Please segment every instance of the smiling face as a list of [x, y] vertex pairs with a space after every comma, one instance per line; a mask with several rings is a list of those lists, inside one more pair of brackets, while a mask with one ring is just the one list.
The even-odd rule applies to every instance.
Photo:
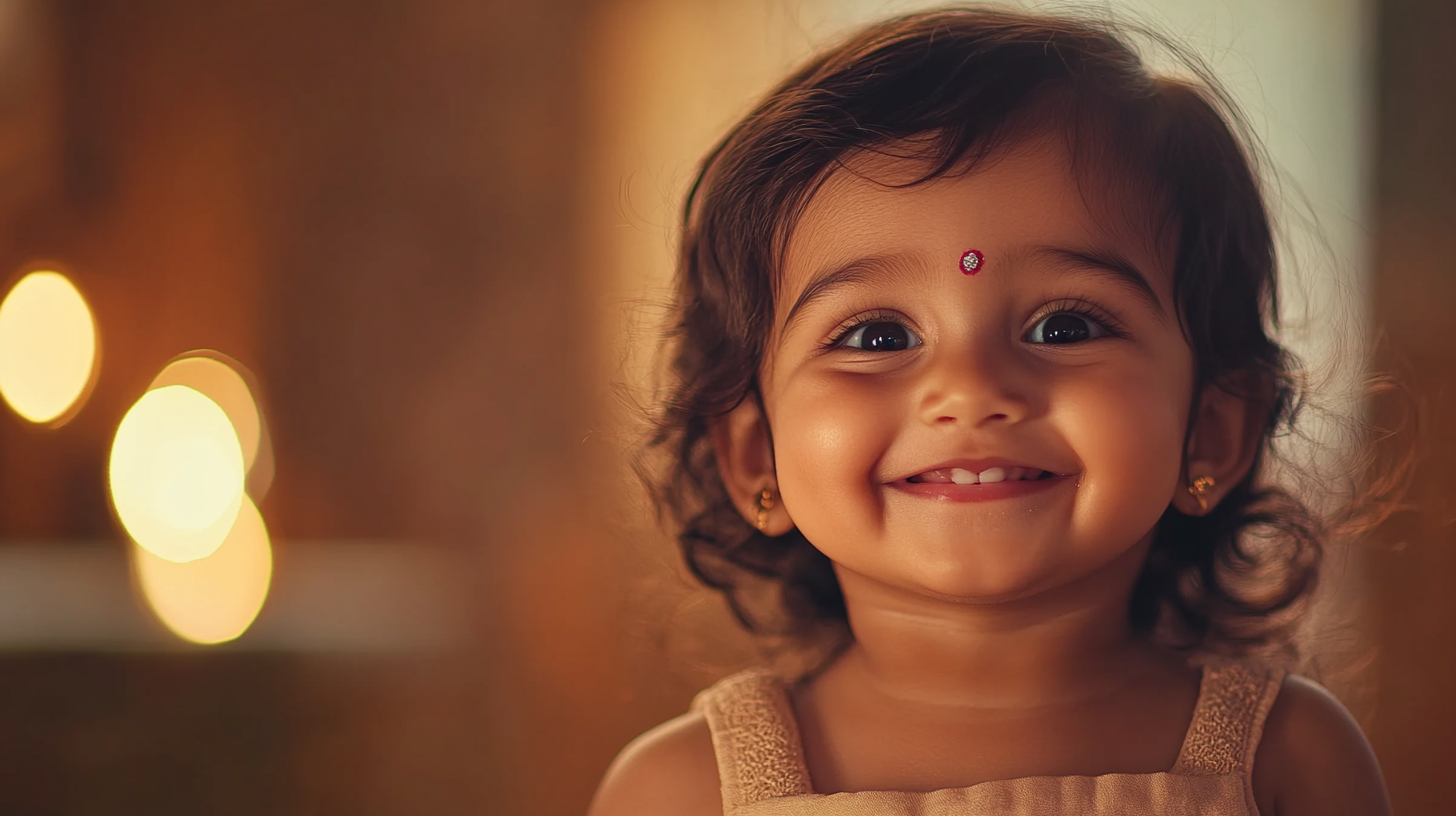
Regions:
[[[762, 373], [764, 405], [773, 439], [775, 479], [792, 523], [844, 573], [917, 594], [969, 602], [1007, 601], [1070, 583], [1123, 556], [1138, 557], [1178, 487], [1193, 383], [1193, 359], [1173, 309], [1171, 254], [1128, 222], [1115, 202], [1084, 196], [1060, 139], [1026, 141], [970, 173], [897, 189], [924, 169], [910, 160], [865, 157], [834, 173], [813, 197], [789, 239], [780, 278], [774, 327]], [[963, 274], [960, 259], [973, 246], [985, 259], [975, 277]]]

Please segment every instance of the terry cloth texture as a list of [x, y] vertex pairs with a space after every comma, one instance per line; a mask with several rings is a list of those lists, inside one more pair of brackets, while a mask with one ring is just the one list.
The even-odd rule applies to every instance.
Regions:
[[1249, 661], [1215, 660], [1204, 666], [1197, 704], [1176, 764], [1169, 771], [1149, 774], [1112, 774], [1100, 776], [1034, 777], [990, 781], [967, 787], [924, 792], [872, 791], [820, 794], [813, 790], [787, 689], [781, 680], [765, 670], [750, 670], [728, 677], [698, 695], [692, 708], [705, 713], [717, 758], [725, 816], [1057, 816], [1076, 813], [1091, 816], [1173, 816], [1216, 813], [1222, 816], [1258, 816], [1251, 783], [1253, 761], [1265, 720], [1285, 677], [1283, 669]]

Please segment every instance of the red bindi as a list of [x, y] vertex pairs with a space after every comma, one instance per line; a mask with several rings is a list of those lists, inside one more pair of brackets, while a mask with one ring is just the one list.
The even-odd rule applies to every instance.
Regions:
[[976, 275], [981, 269], [984, 262], [984, 257], [982, 253], [975, 249], [970, 249], [961, 256], [960, 265], [962, 272], [967, 275]]

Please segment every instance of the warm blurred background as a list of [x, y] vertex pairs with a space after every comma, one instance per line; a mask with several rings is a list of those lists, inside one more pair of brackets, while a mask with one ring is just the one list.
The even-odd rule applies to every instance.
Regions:
[[[754, 657], [718, 602], [683, 579], [672, 544], [654, 527], [623, 461], [670, 269], [674, 214], [700, 155], [790, 64], [859, 23], [929, 3], [882, 0], [240, 0], [0, 0], [0, 299], [0, 540], [0, 814], [570, 814], [582, 812], [610, 758], [634, 734], [683, 710], [694, 691]], [[1382, 761], [1398, 814], [1450, 813], [1456, 800], [1456, 508], [1447, 407], [1456, 387], [1456, 69], [1456, 5], [1446, 0], [1131, 0], [1090, 4], [1157, 22], [1201, 51], [1236, 93], [1282, 172], [1277, 189], [1289, 236], [1292, 342], [1329, 377], [1328, 405], [1392, 425], [1413, 400], [1424, 418], [1396, 440], [1424, 451], [1407, 509], [1371, 536], [1337, 546], [1324, 596], [1307, 633], [1312, 665], [1362, 720]], [[1408, 399], [1362, 400], [1357, 382], [1368, 369], [1398, 371]], [[1330, 456], [1363, 443], [1315, 429]]]

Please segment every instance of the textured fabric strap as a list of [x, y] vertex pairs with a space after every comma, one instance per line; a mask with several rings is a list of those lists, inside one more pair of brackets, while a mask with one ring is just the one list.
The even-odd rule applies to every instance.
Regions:
[[704, 714], [710, 730], [717, 759], [725, 816], [744, 806], [770, 798], [810, 793], [812, 789], [802, 754], [802, 745], [790, 703], [781, 683], [768, 671], [750, 670], [726, 678], [698, 695], [691, 706]]
[[1195, 775], [1236, 774], [1247, 778], [1251, 771], [1265, 721], [1284, 679], [1285, 671], [1281, 668], [1250, 661], [1215, 660], [1205, 665], [1197, 707], [1173, 773]]
[[1265, 721], [1282, 684], [1285, 670], [1257, 663], [1216, 660], [1205, 665], [1197, 705], [1175, 768], [1169, 773], [1075, 777], [1035, 777], [987, 782], [970, 787], [923, 793], [869, 792], [814, 795], [792, 706], [784, 687], [769, 671], [751, 670], [726, 678], [697, 696], [692, 708], [705, 714], [716, 754], [725, 816], [802, 816], [811, 812], [825, 816], [944, 816], [975, 813], [1039, 816], [1065, 813], [1162, 815], [1206, 813], [1257, 814], [1249, 777]]

